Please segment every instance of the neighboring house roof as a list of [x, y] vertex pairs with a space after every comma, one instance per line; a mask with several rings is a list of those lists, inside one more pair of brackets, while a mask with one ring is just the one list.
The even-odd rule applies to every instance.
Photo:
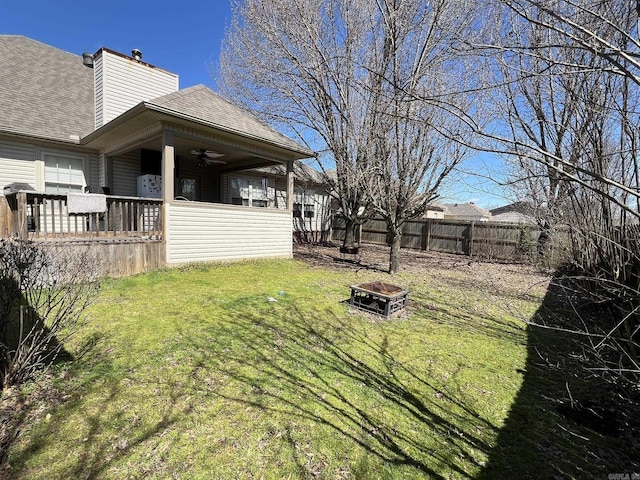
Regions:
[[77, 143], [80, 137], [93, 131], [94, 125], [93, 72], [84, 66], [81, 57], [19, 35], [0, 35], [0, 133], [6, 133], [36, 137], [53, 140]]
[[255, 115], [228, 102], [204, 85], [197, 85], [159, 97], [144, 103], [147, 108], [164, 110], [164, 112], [188, 118], [228, 132], [268, 142], [274, 145], [310, 156], [314, 153], [260, 121]]
[[427, 211], [434, 211], [442, 212], [446, 211], [444, 205], [436, 201], [432, 201], [434, 202], [430, 202], [427, 206]]
[[491, 215], [497, 215], [502, 214], [508, 212], [516, 212], [528, 215], [532, 215], [534, 210], [532, 205], [530, 203], [519, 201], [500, 207], [491, 210]]
[[442, 204], [445, 210], [445, 215], [446, 215], [458, 218], [484, 218], [488, 219], [491, 217], [491, 213], [488, 211], [479, 207], [472, 203], [456, 203], [454, 204]]
[[[301, 162], [294, 162], [294, 175], [298, 183], [311, 183], [321, 185], [325, 185], [325, 182], [323, 174], [312, 167]], [[271, 166], [258, 168], [252, 170], [274, 175], [286, 175], [286, 165], [275, 165]]]
[[509, 223], [522, 224], [535, 224], [536, 222], [533, 216], [528, 215], [518, 212], [512, 211], [514, 212], [508, 212], [502, 213], [495, 215], [492, 214], [491, 222], [495, 222]]
[[500, 207], [491, 210], [492, 217], [491, 221], [510, 223], [536, 224], [534, 216], [533, 217], [534, 209], [531, 203], [519, 201], [521, 202], [516, 202]]

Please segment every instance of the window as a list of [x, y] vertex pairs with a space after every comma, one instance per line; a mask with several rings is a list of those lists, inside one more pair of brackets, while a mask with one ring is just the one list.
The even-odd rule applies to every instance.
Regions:
[[231, 203], [235, 205], [240, 205], [258, 207], [269, 207], [268, 192], [268, 181], [265, 177], [264, 179], [240, 178], [232, 177], [231, 182]]
[[84, 173], [84, 160], [80, 157], [74, 157], [59, 155], [43, 154], [44, 166], [44, 184], [46, 193], [61, 194], [65, 194], [69, 192], [83, 192], [86, 185], [86, 181]]
[[300, 191], [294, 194], [293, 216], [299, 218], [313, 218], [315, 214], [315, 201], [313, 191]]
[[198, 199], [197, 192], [197, 180], [193, 178], [181, 178], [180, 181], [180, 195], [185, 198], [189, 200], [194, 201]]

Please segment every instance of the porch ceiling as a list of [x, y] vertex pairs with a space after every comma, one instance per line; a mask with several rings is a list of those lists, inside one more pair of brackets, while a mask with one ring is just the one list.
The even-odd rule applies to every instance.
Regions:
[[[279, 159], [266, 155], [257, 155], [239, 148], [236, 148], [203, 139], [186, 138], [175, 134], [173, 143], [175, 156], [179, 159], [181, 165], [183, 166], [189, 163], [196, 165], [198, 164], [198, 157], [190, 152], [194, 150], [206, 150], [221, 154], [224, 156], [213, 159], [218, 162], [204, 168], [213, 168], [221, 172], [229, 172], [285, 163], [285, 159]], [[162, 151], [162, 140], [160, 136], [154, 138], [148, 139], [134, 146], [132, 149], [146, 149], [158, 151]]]
[[138, 105], [82, 139], [81, 143], [91, 148], [102, 150], [108, 155], [113, 156], [139, 149], [162, 151], [162, 132], [168, 130], [173, 132], [175, 155], [183, 162], [193, 161], [197, 165], [198, 159], [190, 151], [203, 149], [214, 151], [224, 155], [216, 159], [225, 163], [215, 164], [216, 169], [227, 172], [280, 164], [303, 157], [300, 153], [255, 139], [232, 134], [198, 122], [150, 109], [144, 104]]

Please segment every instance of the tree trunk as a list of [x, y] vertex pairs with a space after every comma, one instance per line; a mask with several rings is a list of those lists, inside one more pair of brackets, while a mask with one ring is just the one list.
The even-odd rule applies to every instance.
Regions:
[[537, 243], [537, 252], [540, 257], [545, 257], [545, 255], [548, 251], [550, 247], [551, 239], [550, 232], [550, 227], [549, 223], [545, 221], [541, 227], [541, 231]]
[[391, 247], [390, 251], [389, 272], [391, 274], [397, 273], [400, 269], [400, 257], [402, 234], [402, 230], [393, 230], [391, 233]]
[[343, 247], [347, 248], [351, 248], [355, 246], [355, 231], [356, 223], [353, 219], [345, 218], [345, 237], [343, 243]]

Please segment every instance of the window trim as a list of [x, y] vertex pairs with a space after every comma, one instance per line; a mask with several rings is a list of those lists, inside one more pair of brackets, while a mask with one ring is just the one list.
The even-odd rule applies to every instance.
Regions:
[[83, 184], [81, 185], [82, 191], [89, 185], [89, 174], [87, 167], [89, 163], [86, 155], [61, 151], [49, 150], [40, 150], [40, 157], [37, 167], [38, 176], [36, 184], [38, 191], [45, 192], [46, 190], [45, 165], [45, 156], [52, 156], [80, 160], [82, 163], [82, 168]]
[[[241, 205], [246, 207], [259, 208], [266, 208], [273, 207], [272, 202], [269, 197], [269, 191], [271, 187], [268, 177], [245, 176], [239, 175], [230, 175], [229, 180], [229, 200], [232, 205]], [[247, 181], [248, 196], [246, 199], [240, 196], [241, 197], [234, 197], [233, 186], [234, 181]], [[259, 198], [254, 198], [253, 191], [254, 185], [251, 183], [261, 183], [261, 185]], [[254, 202], [266, 203], [263, 205], [255, 205]], [[245, 199], [247, 201], [247, 205], [244, 204]], [[239, 191], [242, 187], [238, 187]]]

